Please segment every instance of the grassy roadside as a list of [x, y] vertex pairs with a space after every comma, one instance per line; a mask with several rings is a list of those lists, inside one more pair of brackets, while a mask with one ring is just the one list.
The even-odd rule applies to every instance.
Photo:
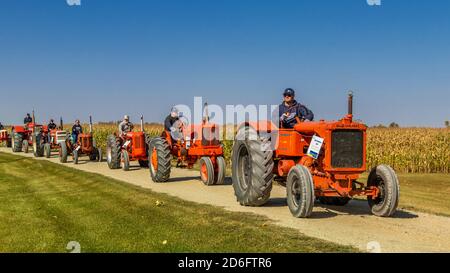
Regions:
[[82, 252], [354, 252], [356, 249], [305, 236], [292, 229], [278, 227], [265, 218], [249, 214], [229, 212], [216, 207], [198, 204], [157, 193], [98, 175], [83, 172], [42, 160], [35, 160], [14, 155], [0, 153], [0, 252], [67, 252], [66, 247], [69, 241], [76, 241], [80, 243]]

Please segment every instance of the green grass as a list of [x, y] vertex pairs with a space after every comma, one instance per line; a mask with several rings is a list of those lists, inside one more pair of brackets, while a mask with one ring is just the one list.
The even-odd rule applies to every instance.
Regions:
[[[450, 174], [397, 174], [400, 182], [400, 200], [399, 207], [412, 210], [430, 213], [445, 216], [450, 216]], [[367, 175], [360, 180], [364, 182], [367, 178]]]
[[[86, 173], [46, 161], [35, 160], [8, 154], [0, 153], [0, 252], [67, 252], [66, 247], [69, 241], [76, 241], [80, 243], [82, 252], [356, 252], [356, 249], [305, 236], [295, 230], [276, 226], [266, 218], [250, 214], [231, 212], [212, 206], [197, 204], [154, 192], [95, 174]], [[156, 205], [156, 201], [164, 203], [160, 206]]]

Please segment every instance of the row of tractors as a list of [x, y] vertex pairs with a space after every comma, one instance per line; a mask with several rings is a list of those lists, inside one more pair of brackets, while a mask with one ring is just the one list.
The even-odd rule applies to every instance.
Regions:
[[[261, 206], [268, 203], [274, 182], [286, 187], [287, 203], [292, 215], [299, 218], [306, 218], [312, 215], [315, 200], [325, 205], [344, 206], [355, 196], [365, 196], [373, 214], [382, 217], [392, 216], [397, 209], [399, 198], [399, 181], [393, 169], [386, 165], [379, 165], [371, 170], [366, 184], [357, 181], [366, 170], [366, 125], [353, 120], [353, 95], [349, 93], [348, 104], [348, 113], [341, 120], [333, 121], [304, 122], [299, 119], [294, 128], [279, 128], [269, 121], [245, 122], [238, 129], [232, 150], [232, 184], [237, 201], [244, 206]], [[199, 162], [200, 177], [205, 185], [215, 185], [224, 183], [226, 168], [223, 146], [220, 140], [220, 128], [217, 124], [211, 123], [207, 114], [200, 124], [189, 125], [187, 120], [180, 119], [174, 126], [178, 130], [176, 134], [166, 131], [159, 137], [150, 137], [145, 133], [142, 116], [140, 130], [107, 136], [106, 160], [110, 169], [130, 170], [130, 164], [137, 161], [140, 167], [148, 168], [152, 180], [159, 183], [169, 181], [173, 161], [176, 161], [177, 167], [192, 168]], [[8, 141], [15, 152], [22, 151], [27, 152], [30, 145], [35, 155], [49, 157], [52, 150], [58, 150], [61, 162], [66, 162], [69, 154], [76, 164], [80, 155], [88, 155], [92, 161], [102, 161], [102, 151], [97, 148], [93, 139], [91, 121], [89, 134], [81, 134], [76, 142], [71, 141], [67, 133], [61, 130], [49, 130], [44, 126], [35, 124], [34, 121], [26, 126], [13, 126], [11, 139], [6, 135], [0, 134], [2, 140]]]
[[47, 128], [48, 126], [39, 124], [35, 122], [35, 116], [33, 110], [32, 122], [22, 125], [14, 125], [11, 129], [11, 135], [5, 130], [0, 131], [1, 140], [7, 142], [7, 147], [10, 147], [14, 153], [20, 152], [29, 153], [31, 151], [35, 157], [43, 157], [50, 158], [52, 152], [57, 151], [61, 162], [66, 163], [69, 155], [73, 156], [73, 163], [78, 164], [78, 158], [82, 155], [87, 155], [91, 160], [100, 161], [102, 160], [102, 153], [100, 149], [96, 147], [92, 131], [92, 119], [90, 116], [90, 132], [85, 134], [80, 134], [76, 140], [70, 137], [71, 136], [67, 131], [63, 130], [63, 122], [61, 117], [59, 127], [54, 129]]

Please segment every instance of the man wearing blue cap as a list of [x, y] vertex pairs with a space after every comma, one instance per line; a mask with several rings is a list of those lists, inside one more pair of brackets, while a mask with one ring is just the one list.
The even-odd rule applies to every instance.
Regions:
[[298, 120], [303, 121], [313, 121], [314, 117], [313, 112], [303, 105], [299, 103], [295, 100], [295, 91], [291, 88], [286, 88], [283, 94], [284, 98], [283, 103], [279, 106], [279, 110], [280, 124], [281, 128], [293, 128], [297, 124]]

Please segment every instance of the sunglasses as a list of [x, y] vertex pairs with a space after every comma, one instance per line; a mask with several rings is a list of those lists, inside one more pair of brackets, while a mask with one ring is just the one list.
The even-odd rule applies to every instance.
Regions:
[[284, 97], [293, 97], [293, 95], [287, 94], [285, 94]]

